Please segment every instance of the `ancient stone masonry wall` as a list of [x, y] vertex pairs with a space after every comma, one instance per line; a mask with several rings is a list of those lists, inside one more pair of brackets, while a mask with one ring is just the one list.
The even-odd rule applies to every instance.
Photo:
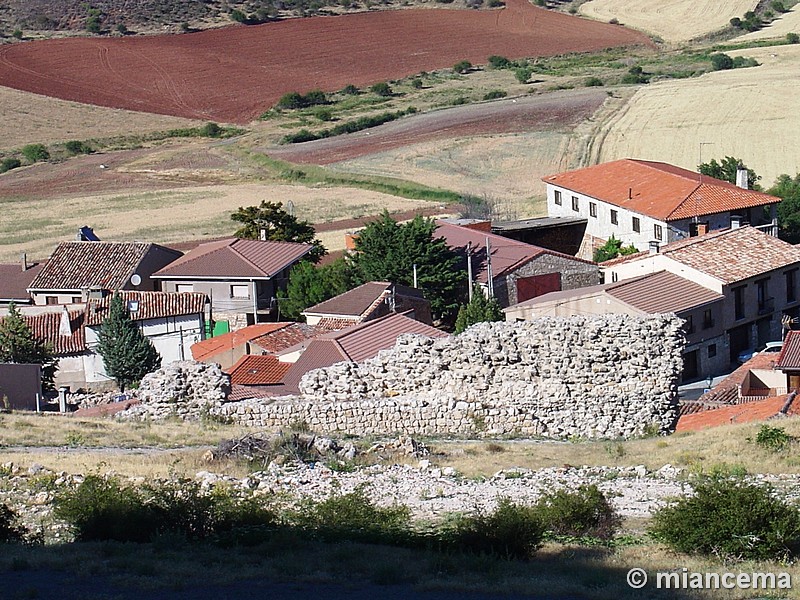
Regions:
[[223, 405], [218, 412], [244, 424], [276, 428], [302, 421], [318, 432], [448, 434], [516, 434], [555, 437], [631, 437], [653, 429], [670, 430], [676, 417], [678, 378], [682, 367], [681, 352], [684, 344], [680, 320], [672, 316], [635, 317], [609, 315], [600, 317], [545, 318], [530, 322], [478, 324], [457, 337], [437, 340], [412, 335], [400, 336], [396, 346], [361, 364], [341, 363], [306, 374], [300, 384], [302, 397], [276, 400], [254, 400]]

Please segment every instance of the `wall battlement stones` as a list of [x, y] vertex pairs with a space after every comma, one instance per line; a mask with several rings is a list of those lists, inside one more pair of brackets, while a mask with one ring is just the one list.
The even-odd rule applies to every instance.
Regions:
[[668, 314], [641, 318], [619, 315], [597, 317], [546, 318], [528, 322], [477, 324], [459, 336], [438, 340], [412, 335], [401, 336], [394, 348], [360, 364], [340, 363], [305, 374], [300, 384], [302, 397], [256, 400], [225, 404], [212, 411], [246, 425], [273, 428], [284, 427], [293, 422], [304, 422], [316, 432], [490, 435], [514, 434], [560, 438], [571, 437], [604, 438], [631, 437], [655, 430], [668, 431], [677, 419], [677, 384], [682, 368], [682, 320]]

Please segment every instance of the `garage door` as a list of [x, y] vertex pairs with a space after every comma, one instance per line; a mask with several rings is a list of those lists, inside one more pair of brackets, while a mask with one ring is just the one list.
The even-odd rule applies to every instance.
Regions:
[[519, 278], [516, 283], [517, 287], [517, 302], [521, 302], [551, 292], [561, 290], [561, 273], [556, 272], [548, 274]]

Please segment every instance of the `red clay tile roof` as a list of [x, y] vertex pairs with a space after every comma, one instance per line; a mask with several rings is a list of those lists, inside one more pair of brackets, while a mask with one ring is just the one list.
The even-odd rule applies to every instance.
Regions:
[[158, 271], [154, 276], [160, 278], [220, 278], [225, 279], [248, 278], [264, 279], [272, 277], [299, 260], [313, 248], [310, 244], [228, 238], [223, 240], [201, 244], [179, 259]]
[[625, 280], [611, 284], [607, 289], [607, 293], [631, 306], [648, 313], [676, 313], [698, 307], [713, 302], [722, 300], [724, 296], [682, 277], [666, 271], [661, 271], [644, 277]]
[[697, 401], [701, 403], [708, 402], [719, 402], [729, 404], [736, 404], [739, 400], [738, 392], [739, 388], [744, 382], [751, 370], [758, 369], [771, 369], [775, 366], [776, 358], [774, 353], [760, 353], [754, 355], [748, 361], [741, 365], [710, 390], [701, 396]]
[[634, 159], [623, 159], [544, 177], [542, 181], [663, 221], [670, 221], [778, 203], [781, 199], [753, 190], [746, 190], [724, 181], [701, 175], [695, 172], [664, 163]]
[[267, 323], [251, 325], [233, 332], [231, 332], [203, 340], [192, 345], [191, 350], [194, 360], [201, 361], [205, 361], [222, 352], [234, 349], [248, 342], [254, 341], [260, 337], [293, 325], [292, 323], [284, 322], [277, 323]]
[[[732, 283], [800, 262], [800, 248], [748, 226], [735, 229], [727, 229], [670, 243], [660, 248], [659, 253], [688, 266], [708, 274], [725, 283]], [[640, 260], [649, 256], [647, 251], [605, 262], [602, 266], [610, 266]]]
[[[715, 409], [683, 416], [679, 419], [676, 428], [676, 432], [696, 431], [727, 424], [764, 421], [779, 414], [787, 402], [788, 395], [783, 395], [763, 400]], [[787, 414], [796, 414], [797, 410], [792, 403]]]
[[232, 385], [269, 385], [281, 383], [285, 374], [292, 365], [288, 363], [281, 362], [273, 356], [244, 355], [228, 371]]
[[300, 380], [304, 374], [311, 370], [332, 365], [337, 362], [346, 361], [359, 362], [375, 356], [382, 350], [392, 348], [400, 335], [407, 333], [423, 335], [434, 338], [443, 338], [449, 336], [445, 332], [398, 313], [393, 313], [388, 315], [347, 328], [340, 331], [327, 333], [315, 338], [284, 377], [284, 382], [290, 390], [296, 392]]
[[[129, 302], [138, 302], [138, 309], [130, 314], [132, 320], [139, 321], [161, 318], [200, 314], [205, 312], [206, 306], [210, 301], [206, 294], [197, 292], [180, 292], [176, 293], [164, 292], [123, 291], [119, 293], [127, 306]], [[86, 324], [90, 326], [102, 324], [107, 315], [112, 297], [111, 294], [101, 299], [90, 299], [87, 303], [87, 317]]]
[[800, 369], [800, 331], [789, 330], [783, 340], [783, 346], [775, 365], [777, 369], [788, 370], [795, 370]]
[[35, 337], [51, 345], [55, 355], [64, 355], [79, 354], [86, 351], [85, 332], [85, 312], [81, 310], [68, 311], [70, 328], [72, 333], [68, 335], [62, 335], [61, 326], [63, 311], [50, 312], [34, 315], [22, 315], [26, 322], [32, 331]]
[[[271, 354], [275, 354], [301, 343], [316, 336], [323, 332], [330, 331], [330, 329], [322, 328], [317, 325], [312, 326], [304, 323], [290, 323], [281, 328], [270, 331], [250, 340], [253, 345], [258, 347]], [[352, 326], [352, 320], [346, 324]]]
[[130, 277], [139, 270], [140, 265], [151, 250], [157, 250], [166, 258], [161, 264], [180, 256], [179, 252], [154, 244], [138, 242], [85, 242], [74, 241], [60, 243], [56, 248], [47, 262], [31, 283], [29, 289], [34, 290], [79, 290], [91, 287], [100, 287], [107, 290], [124, 289], [129, 283]]
[[30, 266], [27, 270], [23, 271], [20, 263], [15, 263], [11, 264], [0, 264], [0, 302], [14, 301], [20, 303], [30, 303], [31, 297], [27, 290], [30, 286], [32, 280], [36, 277], [43, 267], [45, 263], [36, 263]]
[[307, 315], [330, 315], [328, 318], [339, 319], [345, 317], [352, 317], [352, 319], [366, 320], [377, 311], [390, 295], [393, 287], [397, 298], [410, 297], [422, 299], [423, 295], [421, 291], [407, 286], [385, 282], [368, 282], [353, 289], [306, 309], [302, 314]]
[[512, 272], [535, 258], [546, 254], [560, 257], [581, 263], [594, 264], [585, 260], [501, 236], [451, 224], [443, 221], [436, 221], [437, 226], [434, 235], [445, 239], [446, 244], [461, 255], [465, 255], [467, 244], [471, 243], [472, 251], [474, 275], [477, 282], [487, 283], [486, 242], [488, 237], [491, 247], [491, 263], [493, 276], [497, 277]]

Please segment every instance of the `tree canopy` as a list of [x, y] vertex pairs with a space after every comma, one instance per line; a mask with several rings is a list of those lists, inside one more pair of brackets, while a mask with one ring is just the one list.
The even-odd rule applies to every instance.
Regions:
[[622, 247], [622, 241], [616, 238], [612, 235], [606, 242], [605, 244], [594, 251], [593, 260], [598, 263], [604, 262], [619, 257], [617, 256], [633, 254], [639, 251], [632, 245]]
[[57, 369], [56, 363], [50, 346], [41, 340], [37, 339], [13, 302], [9, 306], [8, 314], [0, 322], [0, 362], [24, 364], [38, 364], [42, 366], [42, 385], [44, 389], [54, 389], [54, 376]]
[[296, 216], [290, 214], [282, 208], [282, 203], [263, 201], [259, 206], [239, 207], [237, 211], [231, 214], [231, 220], [242, 223], [242, 227], [235, 232], [236, 237], [256, 240], [261, 239], [261, 231], [264, 230], [266, 234], [266, 240], [306, 243], [315, 246], [307, 257], [313, 262], [318, 262], [327, 252], [323, 245], [315, 236], [315, 230], [309, 222], [298, 220]]
[[279, 300], [281, 318], [299, 319], [303, 310], [347, 291], [356, 286], [353, 269], [345, 258], [339, 258], [331, 264], [319, 267], [315, 266], [307, 261], [302, 261], [293, 267], [290, 272], [288, 285], [285, 293]]
[[460, 334], [469, 327], [480, 322], [490, 322], [503, 321], [505, 317], [501, 307], [495, 298], [487, 298], [480, 290], [476, 290], [471, 300], [467, 304], [460, 306], [455, 324], [455, 333]]
[[768, 190], [769, 194], [782, 198], [782, 202], [777, 205], [777, 212], [780, 237], [786, 241], [795, 244], [800, 243], [800, 172], [793, 178], [787, 174], [780, 175], [773, 186]]
[[[698, 171], [704, 175], [732, 183], [736, 185], [736, 179], [738, 168], [746, 168], [742, 160], [734, 157], [727, 156], [718, 163], [715, 158], [709, 162], [698, 165]], [[760, 186], [758, 182], [761, 178], [751, 169], [746, 169], [748, 173], [748, 188], [756, 190], [760, 190]]]
[[135, 322], [131, 320], [127, 307], [119, 294], [114, 294], [110, 302], [108, 314], [102, 324], [99, 336], [98, 352], [102, 356], [107, 374], [115, 379], [122, 392], [126, 386], [139, 382], [143, 376], [158, 369], [161, 364], [161, 357], [151, 342], [144, 336]]
[[379, 219], [368, 224], [359, 234], [355, 241], [356, 252], [353, 256], [353, 265], [356, 279], [361, 283], [371, 281], [386, 281], [407, 285], [413, 285], [414, 264], [417, 268], [418, 287], [430, 302], [433, 314], [440, 319], [452, 318], [460, 303], [466, 280], [466, 271], [458, 266], [460, 261], [458, 255], [448, 247], [444, 239], [435, 235], [436, 226], [433, 220], [417, 216], [410, 222], [399, 224], [385, 210]]

